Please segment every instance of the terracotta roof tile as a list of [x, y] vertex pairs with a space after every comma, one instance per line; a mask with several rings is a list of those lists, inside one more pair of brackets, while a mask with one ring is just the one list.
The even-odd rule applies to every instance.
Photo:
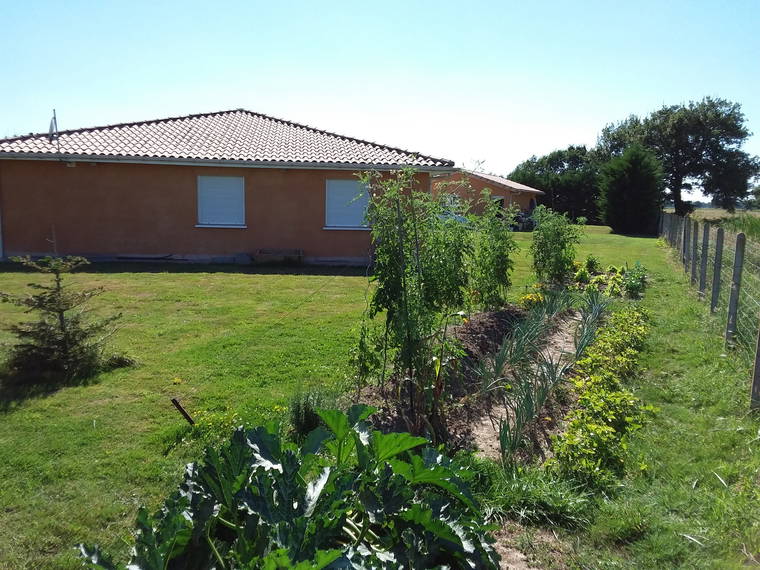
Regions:
[[64, 131], [60, 131], [58, 141], [50, 141], [47, 134], [34, 134], [0, 140], [0, 158], [24, 157], [35, 158], [102, 159], [154, 161], [233, 162], [316, 166], [343, 165], [347, 166], [392, 167], [407, 165], [423, 168], [451, 168], [454, 162], [337, 134], [241, 109], [236, 110]]

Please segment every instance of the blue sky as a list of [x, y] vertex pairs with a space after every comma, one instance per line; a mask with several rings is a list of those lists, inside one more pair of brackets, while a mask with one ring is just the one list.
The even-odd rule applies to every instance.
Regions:
[[[760, 1], [645, 1], [447, 2], [443, 1], [323, 2], [211, 2], [119, 1], [15, 2], [0, 0], [0, 136], [47, 130], [52, 108], [56, 107], [61, 129], [139, 120], [242, 107], [356, 137], [456, 160], [458, 164], [506, 174], [523, 159], [572, 144], [593, 145], [602, 126], [633, 113], [645, 114], [661, 106], [715, 95], [742, 103], [751, 131], [760, 132]], [[760, 133], [746, 147], [749, 152], [760, 155]]]

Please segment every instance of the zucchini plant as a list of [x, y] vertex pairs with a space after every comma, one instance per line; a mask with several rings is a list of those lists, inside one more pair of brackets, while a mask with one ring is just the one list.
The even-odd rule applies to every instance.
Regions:
[[140, 509], [130, 565], [119, 565], [97, 546], [79, 545], [86, 566], [92, 568], [158, 570], [170, 569], [391, 568], [496, 568], [498, 560], [479, 509], [465, 482], [468, 472], [426, 445], [428, 440], [405, 433], [383, 433], [371, 430], [365, 421], [374, 409], [358, 404], [345, 413], [333, 410], [318, 411], [327, 428], [321, 426], [310, 432], [300, 447], [282, 440], [277, 425], [235, 430], [230, 442], [219, 450], [208, 448], [203, 463], [187, 465], [183, 484], [154, 515]]

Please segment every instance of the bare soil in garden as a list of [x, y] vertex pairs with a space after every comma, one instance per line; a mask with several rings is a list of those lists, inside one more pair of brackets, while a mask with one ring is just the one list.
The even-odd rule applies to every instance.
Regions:
[[[474, 314], [462, 324], [451, 327], [449, 334], [459, 341], [464, 353], [454, 367], [445, 387], [446, 407], [441, 419], [449, 436], [449, 446], [455, 450], [462, 449], [477, 450], [488, 458], [499, 459], [498, 424], [504, 413], [492, 395], [482, 394], [480, 390], [480, 380], [476, 373], [477, 366], [485, 359], [491, 358], [498, 349], [503, 339], [526, 315], [525, 310], [515, 306], [509, 306], [501, 310]], [[558, 424], [572, 405], [570, 393], [560, 387], [549, 399], [536, 420], [527, 427], [527, 438], [532, 444], [523, 451], [520, 460], [526, 462], [546, 457], [549, 452], [550, 436], [560, 430]], [[404, 393], [403, 378], [391, 377], [381, 386], [369, 386], [362, 389], [356, 400], [375, 406], [378, 410], [372, 420], [378, 429], [408, 431], [409, 427], [404, 420], [405, 411], [397, 409], [398, 396]], [[574, 352], [574, 335], [577, 324], [577, 315], [570, 312], [556, 316], [553, 328], [545, 338], [541, 349], [544, 354], [556, 360], [560, 358], [572, 359]]]
[[[503, 339], [526, 314], [524, 310], [515, 306], [509, 306], [502, 310], [474, 314], [462, 324], [450, 327], [449, 335], [458, 340], [464, 353], [454, 366], [444, 388], [445, 392], [446, 407], [441, 419], [449, 436], [449, 446], [454, 449], [472, 449], [472, 428], [492, 405], [479, 394], [480, 382], [475, 372], [478, 363], [493, 354], [498, 348]], [[407, 401], [404, 397], [404, 378], [394, 376], [387, 379], [383, 385], [363, 387], [356, 400], [375, 406], [379, 411], [372, 416], [373, 425], [384, 431], [410, 431], [404, 418], [406, 410], [399, 410], [397, 403]]]
[[[543, 461], [551, 455], [551, 436], [562, 431], [560, 423], [574, 404], [573, 392], [558, 386], [552, 393], [535, 420], [526, 427], [526, 439], [531, 445], [520, 451], [519, 461], [526, 464], [537, 459]], [[500, 421], [506, 419], [506, 412], [504, 408], [497, 405], [491, 399], [479, 418], [472, 424], [472, 446], [484, 456], [499, 462], [500, 456], [500, 447], [498, 430]], [[578, 315], [572, 311], [557, 317], [554, 327], [544, 340], [541, 352], [553, 360], [571, 364], [574, 358], [575, 348], [574, 336], [578, 323]]]

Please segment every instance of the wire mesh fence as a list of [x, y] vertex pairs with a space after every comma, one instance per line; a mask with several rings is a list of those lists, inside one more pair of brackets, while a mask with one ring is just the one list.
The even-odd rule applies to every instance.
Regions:
[[663, 212], [660, 223], [660, 235], [675, 250], [691, 282], [705, 301], [710, 303], [711, 311], [719, 315], [725, 326], [725, 337], [728, 345], [755, 353], [755, 368], [753, 375], [752, 408], [760, 407], [760, 358], [758, 336], [760, 325], [760, 244], [746, 239], [744, 234], [725, 230], [715, 225]]

